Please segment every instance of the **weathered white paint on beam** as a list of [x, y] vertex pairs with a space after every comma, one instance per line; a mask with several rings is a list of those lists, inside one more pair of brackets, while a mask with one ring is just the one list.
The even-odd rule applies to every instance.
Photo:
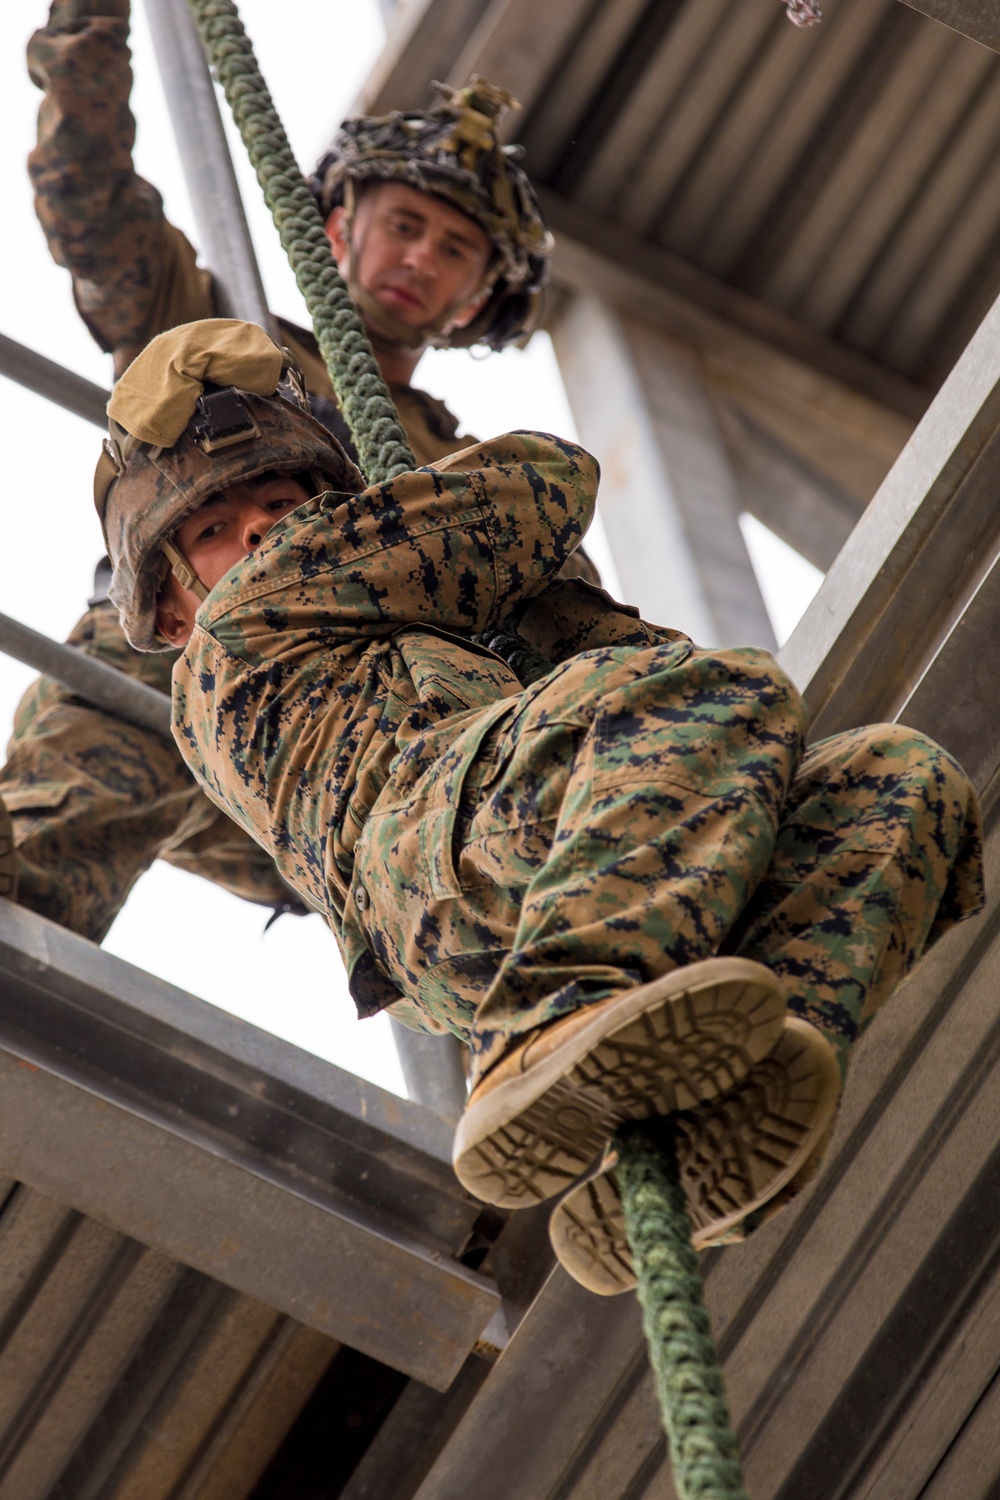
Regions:
[[[782, 652], [782, 660], [811, 705], [816, 733], [826, 734], [877, 718], [901, 716], [914, 723], [912, 707], [902, 712], [920, 686], [926, 695], [933, 666], [972, 608], [981, 614], [993, 593], [1000, 554], [1000, 522], [996, 502], [1000, 464], [1000, 300], [987, 315], [830, 570], [820, 590]], [[995, 730], [987, 736], [991, 745], [967, 743], [974, 719], [992, 720], [996, 701], [991, 674], [968, 671], [944, 681], [945, 699], [960, 687], [974, 689], [982, 700], [976, 710], [967, 702], [959, 714], [941, 705], [932, 733], [964, 761], [990, 760]]]
[[865, 505], [843, 487], [821, 473], [765, 426], [714, 387], [713, 394], [744, 508], [823, 573], [827, 571], [862, 514]]

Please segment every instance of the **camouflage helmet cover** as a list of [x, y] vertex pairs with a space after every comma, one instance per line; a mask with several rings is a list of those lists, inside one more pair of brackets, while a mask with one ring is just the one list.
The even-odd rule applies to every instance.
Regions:
[[318, 165], [310, 184], [325, 218], [343, 199], [346, 182], [398, 181], [449, 201], [483, 228], [495, 250], [494, 278], [489, 299], [470, 324], [436, 341], [465, 346], [483, 342], [496, 350], [531, 331], [553, 244], [528, 176], [518, 164], [520, 147], [500, 145], [496, 130], [503, 112], [517, 103], [507, 92], [475, 76], [466, 88], [459, 90], [435, 83], [442, 101], [429, 111], [396, 112], [380, 117], [355, 117], [343, 122], [330, 150]]
[[[297, 402], [300, 394], [295, 383], [266, 397], [234, 386], [218, 387], [206, 376], [192, 416], [171, 446], [155, 446], [130, 434], [112, 419], [110, 441], [106, 442], [95, 476], [95, 501], [113, 571], [109, 596], [118, 609], [126, 638], [139, 651], [168, 649], [155, 631], [156, 602], [170, 566], [162, 549], [185, 517], [226, 487], [270, 473], [315, 474], [318, 487], [357, 493], [365, 487], [363, 477], [331, 434]], [[230, 320], [208, 320], [158, 336], [123, 375], [119, 387], [140, 362], [156, 356], [160, 343], [160, 361], [173, 357], [177, 335]], [[211, 432], [205, 398], [224, 397], [227, 411], [236, 415], [231, 430], [220, 438]], [[257, 340], [268, 337], [253, 325], [243, 325]]]

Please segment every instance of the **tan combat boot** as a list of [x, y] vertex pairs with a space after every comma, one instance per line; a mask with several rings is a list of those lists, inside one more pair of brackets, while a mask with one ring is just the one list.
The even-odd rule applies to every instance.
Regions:
[[[760, 1206], [785, 1205], [817, 1174], [819, 1154], [830, 1134], [842, 1083], [835, 1052], [821, 1032], [806, 1022], [790, 1016], [778, 1045], [733, 1092], [709, 1104], [677, 1114], [675, 1121], [678, 1164], [692, 1225], [692, 1241], [698, 1250], [718, 1241]], [[593, 1292], [609, 1296], [632, 1289], [636, 1282], [614, 1167], [617, 1158], [612, 1150], [601, 1162], [595, 1175], [570, 1190], [552, 1213], [549, 1235], [559, 1260], [572, 1277]]]
[[508, 1208], [529, 1207], [568, 1188], [600, 1154], [620, 1123], [690, 1108], [732, 1090], [776, 1046], [785, 1024], [786, 1006], [780, 983], [766, 966], [730, 956], [685, 966], [650, 983], [580, 1009], [532, 1033], [503, 1057], [474, 1089], [457, 1128], [452, 1159], [461, 1184], [484, 1201]]

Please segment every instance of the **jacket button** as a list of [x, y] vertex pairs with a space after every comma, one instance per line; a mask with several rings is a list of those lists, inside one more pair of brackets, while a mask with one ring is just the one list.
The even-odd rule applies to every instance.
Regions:
[[369, 896], [367, 890], [362, 886], [358, 886], [355, 895], [356, 904], [359, 910], [363, 912], [369, 907]]

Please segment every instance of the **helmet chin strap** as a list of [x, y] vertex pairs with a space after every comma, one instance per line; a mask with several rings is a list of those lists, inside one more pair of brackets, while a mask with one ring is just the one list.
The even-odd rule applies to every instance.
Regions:
[[208, 597], [208, 591], [198, 578], [180, 551], [168, 540], [163, 540], [160, 545], [163, 554], [170, 565], [170, 570], [183, 588], [193, 594], [202, 602]]

